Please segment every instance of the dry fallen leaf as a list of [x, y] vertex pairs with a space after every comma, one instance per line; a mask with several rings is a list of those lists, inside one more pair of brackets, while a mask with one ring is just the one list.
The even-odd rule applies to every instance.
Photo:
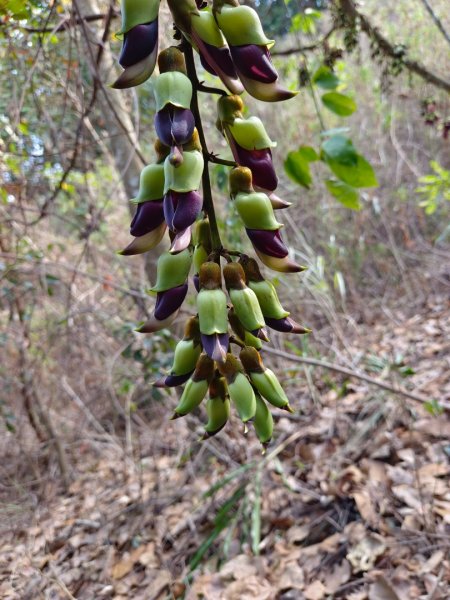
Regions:
[[304, 591], [304, 595], [307, 600], [321, 600], [325, 597], [326, 593], [326, 589], [324, 585], [318, 580], [316, 580], [307, 587]]
[[324, 581], [325, 586], [327, 594], [334, 594], [340, 586], [349, 581], [351, 574], [351, 566], [348, 560], [344, 559], [341, 563], [334, 565], [333, 569], [325, 574]]
[[372, 534], [370, 534], [365, 537], [347, 553], [347, 558], [351, 564], [354, 572], [367, 571], [373, 568], [378, 557], [384, 553], [386, 546], [380, 538]]
[[368, 596], [369, 600], [406, 600], [399, 597], [391, 585], [384, 577], [380, 575], [374, 583], [370, 585]]

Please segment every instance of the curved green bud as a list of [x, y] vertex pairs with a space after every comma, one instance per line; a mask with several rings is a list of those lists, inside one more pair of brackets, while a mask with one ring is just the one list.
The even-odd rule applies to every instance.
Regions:
[[208, 389], [208, 381], [206, 380], [194, 381], [192, 378], [187, 381], [181, 397], [177, 406], [174, 411], [173, 419], [183, 416], [191, 412], [200, 405], [206, 394]]
[[228, 389], [231, 400], [235, 406], [241, 420], [245, 423], [255, 416], [256, 408], [256, 398], [251, 384], [243, 373], [238, 373], [233, 381], [228, 383]]
[[162, 292], [167, 290], [184, 284], [189, 274], [192, 261], [192, 257], [188, 249], [176, 254], [165, 252], [159, 257], [157, 265], [157, 276], [155, 285], [151, 289], [152, 292]]
[[149, 23], [155, 20], [158, 16], [160, 0], [122, 0], [121, 6], [122, 22], [122, 26], [118, 36], [127, 32], [137, 25]]
[[201, 289], [197, 297], [197, 308], [199, 317], [200, 329], [201, 333], [206, 335], [223, 334], [228, 331], [227, 308], [227, 301], [225, 293], [220, 289], [215, 289], [211, 290], [205, 289]]
[[140, 175], [139, 191], [137, 196], [129, 201], [132, 203], [137, 204], [153, 200], [159, 200], [163, 198], [164, 194], [164, 164], [150, 164], [143, 168]]
[[226, 41], [211, 11], [207, 9], [199, 11], [198, 14], [191, 14], [191, 26], [201, 39], [208, 44], [215, 47], [220, 48], [226, 45]]
[[213, 436], [219, 432], [226, 424], [230, 415], [230, 402], [228, 398], [215, 397], [213, 398], [209, 398], [206, 404], [206, 410], [208, 417], [208, 421], [205, 427], [205, 439]]
[[202, 264], [206, 262], [208, 257], [212, 253], [211, 232], [208, 218], [197, 221], [194, 233], [193, 234], [193, 238], [195, 245], [193, 258], [194, 266], [194, 272], [199, 273]]
[[270, 403], [275, 406], [292, 412], [288, 399], [284, 391], [275, 374], [271, 370], [266, 368], [263, 373], [253, 372], [249, 374], [251, 382], [262, 396]]
[[230, 289], [229, 293], [235, 312], [242, 324], [248, 331], [252, 331], [266, 327], [265, 326], [265, 321], [256, 295], [250, 288], [246, 287], [242, 289]]
[[270, 282], [266, 280], [256, 282], [254, 281], [249, 281], [248, 285], [250, 288], [256, 295], [264, 317], [275, 319], [281, 319], [287, 317], [290, 313], [283, 309], [278, 297], [275, 286]]
[[260, 192], [253, 192], [248, 194], [240, 192], [236, 195], [234, 201], [238, 212], [246, 228], [250, 229], [269, 230], [278, 230], [283, 225], [276, 220], [271, 201], [266, 193]]
[[259, 350], [262, 348], [262, 341], [247, 330], [246, 330], [237, 316], [232, 307], [228, 312], [228, 317], [231, 327], [233, 331], [237, 337], [238, 341], [243, 343], [247, 346], [251, 346]]
[[231, 134], [238, 145], [247, 150], [258, 150], [276, 147], [277, 144], [270, 139], [260, 118], [255, 116], [252, 116], [247, 119], [236, 117], [234, 120], [233, 124], [228, 124], [228, 128]]
[[195, 0], [168, 0], [167, 2], [176, 26], [185, 34], [189, 34], [191, 27], [191, 22], [192, 16], [199, 13]]
[[123, 250], [118, 252], [119, 255], [128, 256], [142, 254], [153, 249], [161, 242], [167, 227], [165, 221], [163, 223], [153, 230], [139, 237], [135, 237], [131, 243]]
[[253, 423], [256, 434], [260, 442], [265, 445], [269, 443], [272, 437], [274, 425], [272, 413], [265, 402], [260, 396], [259, 394], [256, 394], [256, 410]]
[[190, 109], [192, 94], [192, 83], [186, 75], [178, 71], [168, 71], [155, 78], [154, 85], [154, 93], [157, 111], [162, 110], [167, 104], [186, 109]]
[[186, 192], [198, 190], [200, 186], [204, 167], [204, 160], [202, 155], [198, 150], [192, 151], [185, 151], [183, 155], [184, 159], [183, 163], [176, 167], [170, 163], [170, 157], [167, 157], [164, 163], [164, 169], [165, 181], [164, 194], [171, 190], [177, 192]]
[[179, 341], [175, 348], [173, 363], [170, 372], [173, 375], [183, 375], [194, 370], [198, 359], [201, 353], [201, 346], [193, 340], [183, 340], [185, 339]]
[[223, 33], [229, 45], [236, 46], [247, 45], [252, 44], [270, 47], [274, 45], [274, 41], [267, 38], [263, 30], [261, 22], [256, 11], [248, 6], [223, 6], [219, 9], [216, 4], [223, 4], [220, 2], [214, 4], [215, 12], [215, 16], [219, 26]]

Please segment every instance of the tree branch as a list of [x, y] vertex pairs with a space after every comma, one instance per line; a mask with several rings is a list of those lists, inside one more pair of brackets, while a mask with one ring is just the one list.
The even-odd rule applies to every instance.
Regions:
[[[267, 347], [264, 347], [263, 351], [297, 363], [320, 367], [337, 372], [341, 373], [350, 377], [355, 378], [393, 393], [402, 395], [422, 404], [429, 402], [430, 398], [411, 392], [401, 387], [394, 386], [388, 383], [371, 377], [367, 375], [339, 365], [318, 359], [307, 357], [293, 355], [284, 351]], [[450, 406], [448, 403], [439, 403], [444, 408], [449, 410]]]
[[[359, 20], [361, 30], [365, 32], [372, 40], [374, 40], [384, 55], [388, 56], [394, 59], [398, 59], [398, 54], [395, 46], [391, 44], [387, 38], [382, 35], [376, 27], [372, 25], [368, 18], [357, 9], [353, 0], [333, 0], [333, 4], [338, 8], [341, 8], [352, 20]], [[408, 70], [416, 74], [426, 81], [450, 93], [450, 81], [445, 80], [428, 70], [425, 66], [418, 62], [404, 57], [401, 62]]]
[[[57, 33], [62, 31], [66, 31], [74, 27], [82, 25], [83, 21], [88, 22], [92, 22], [105, 19], [110, 14], [92, 14], [94, 15], [89, 15], [74, 19], [72, 18], [65, 18], [58, 26], [52, 25], [54, 26], [41, 28], [22, 27], [23, 30], [32, 33], [44, 34], [45, 33]], [[116, 12], [112, 13], [111, 18], [116, 18], [120, 15]]]
[[440, 31], [446, 40], [449, 45], [450, 45], [450, 36], [449, 34], [444, 27], [441, 20], [440, 20], [429, 3], [428, 0], [421, 0], [426, 9], [430, 15], [436, 26]]

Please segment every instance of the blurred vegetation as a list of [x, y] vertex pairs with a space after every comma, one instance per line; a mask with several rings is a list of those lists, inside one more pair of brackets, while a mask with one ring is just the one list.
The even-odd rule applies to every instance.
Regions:
[[[55, 448], [48, 440], [61, 437], [67, 446], [80, 435], [84, 422], [72, 397], [83, 398], [83, 405], [113, 432], [123, 433], [125, 414], [150, 416], [168, 399], [148, 384], [167, 366], [176, 337], [165, 331], [147, 338], [132, 331], [150, 313], [152, 300], [147, 294], [155, 258], [129, 260], [115, 254], [127, 244], [130, 190], [137, 187], [136, 173], [152, 156], [154, 109], [150, 82], [126, 94], [110, 90], [120, 43], [112, 33], [118, 29], [118, 5], [85, 0], [48, 2], [0, 1], [0, 353], [0, 417], [7, 432], [3, 439], [12, 455], [25, 451], [36, 473], [42, 474], [42, 456], [53, 465]], [[357, 322], [370, 323], [400, 302], [412, 311], [432, 293], [448, 290], [449, 186], [449, 95], [439, 82], [449, 76], [448, 46], [420, 1], [381, 5], [371, 0], [363, 6], [368, 26], [342, 2], [255, 1], [270, 35], [279, 38], [273, 56], [284, 79], [301, 94], [280, 109], [249, 103], [250, 109], [265, 121], [271, 137], [279, 142], [275, 154], [283, 197], [295, 204], [287, 214], [286, 237], [298, 261], [310, 267], [303, 276], [273, 279], [286, 306], [293, 305], [315, 332], [312, 339], [285, 343], [274, 336], [275, 345], [303, 355], [333, 357], [354, 364], [345, 341], [357, 333]], [[219, 165], [213, 169], [214, 191], [220, 207], [221, 230], [239, 249], [246, 248], [238, 220], [226, 196], [226, 170]], [[228, 159], [226, 147], [215, 130], [215, 105], [206, 97], [202, 110], [210, 147]], [[446, 17], [446, 1], [435, 1], [436, 12]], [[370, 35], [372, 25], [389, 41], [389, 45]], [[169, 43], [170, 22], [166, 20], [161, 32]], [[422, 76], [407, 61], [424, 66]], [[67, 468], [59, 455], [60, 471]]]

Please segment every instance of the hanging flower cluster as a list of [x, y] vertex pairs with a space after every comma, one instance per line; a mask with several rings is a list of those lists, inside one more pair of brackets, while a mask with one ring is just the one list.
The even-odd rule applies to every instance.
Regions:
[[120, 253], [124, 255], [141, 254], [157, 247], [168, 230], [170, 249], [158, 256], [156, 284], [150, 289], [157, 297], [151, 318], [137, 330], [147, 334], [169, 326], [177, 317], [187, 294], [190, 272], [197, 292], [196, 314], [187, 320], [184, 336], [177, 344], [171, 370], [154, 384], [159, 387], [185, 386], [172, 418], [184, 416], [200, 405], [207, 395], [205, 438], [217, 434], [228, 421], [231, 403], [244, 423], [251, 421], [260, 441], [266, 445], [272, 437], [273, 419], [268, 405], [292, 411], [287, 397], [274, 373], [264, 366], [260, 353], [271, 329], [280, 332], [302, 334], [310, 331], [295, 322], [281, 304], [274, 285], [263, 276], [256, 259], [223, 247], [217, 227], [209, 183], [208, 162], [217, 159], [207, 151], [198, 109], [197, 92], [207, 90], [198, 83], [192, 51], [197, 51], [204, 69], [219, 77], [229, 93], [213, 88], [209, 91], [219, 93], [217, 127], [227, 141], [234, 157], [229, 176], [230, 196], [258, 258], [267, 268], [284, 273], [300, 272], [303, 268], [292, 260], [280, 232], [282, 227], [274, 212], [290, 205], [276, 194], [278, 182], [272, 159], [272, 150], [276, 144], [270, 139], [261, 120], [255, 116], [243, 118], [244, 104], [240, 96], [245, 90], [259, 100], [273, 102], [289, 99], [297, 93], [282, 88], [269, 51], [274, 42], [266, 37], [256, 11], [233, 0], [213, 0], [211, 7], [201, 0], [167, 0], [181, 43], [158, 52], [158, 0], [122, 0], [123, 46], [119, 61], [125, 70], [112, 87], [123, 88], [140, 84], [151, 76], [158, 61], [159, 73], [153, 80], [155, 102], [156, 160], [142, 170], [138, 195], [132, 201], [137, 208], [129, 230], [134, 240]]

